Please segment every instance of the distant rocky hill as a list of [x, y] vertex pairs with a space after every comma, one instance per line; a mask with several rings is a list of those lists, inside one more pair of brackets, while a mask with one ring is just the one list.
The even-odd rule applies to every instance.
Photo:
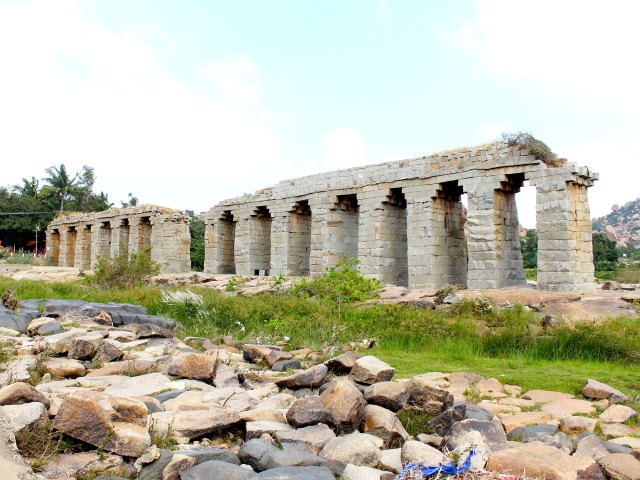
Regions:
[[613, 205], [611, 213], [605, 216], [599, 218], [593, 219], [593, 230], [606, 233], [609, 238], [617, 243], [619, 247], [634, 246], [640, 248], [640, 198], [639, 198], [622, 205], [624, 206]]

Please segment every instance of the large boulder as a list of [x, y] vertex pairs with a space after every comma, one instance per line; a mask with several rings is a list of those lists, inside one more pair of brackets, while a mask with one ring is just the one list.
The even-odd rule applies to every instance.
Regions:
[[409, 398], [408, 403], [423, 410], [428, 414], [434, 416], [439, 414], [453, 405], [453, 396], [448, 392], [434, 385], [431, 379], [427, 377], [418, 375], [413, 377], [408, 383]]
[[105, 336], [100, 332], [91, 332], [84, 335], [77, 336], [72, 339], [70, 348], [68, 354], [69, 358], [80, 360], [91, 360], [95, 355], [99, 347], [103, 342]]
[[8, 405], [0, 407], [0, 409], [10, 420], [14, 432], [17, 433], [31, 427], [37, 422], [41, 421], [48, 417], [47, 414], [46, 408], [41, 402], [32, 402], [16, 405]]
[[350, 375], [353, 380], [359, 383], [370, 385], [379, 382], [391, 380], [395, 374], [395, 369], [385, 362], [374, 356], [365, 356], [356, 360], [355, 364], [351, 370]]
[[627, 401], [628, 397], [623, 393], [616, 389], [608, 385], [589, 378], [583, 388], [583, 395], [588, 398], [599, 399], [606, 399], [613, 403], [621, 403]]
[[501, 424], [498, 420], [494, 421], [489, 421], [468, 419], [454, 423], [451, 427], [449, 432], [445, 437], [446, 447], [453, 452], [453, 450], [464, 451], [474, 446], [476, 453], [472, 460], [472, 465], [476, 468], [483, 468], [488, 456], [494, 451], [504, 448], [507, 443], [506, 435]]
[[512, 475], [519, 475], [528, 478], [545, 480], [549, 479], [558, 480], [604, 480], [605, 478], [602, 471], [595, 460], [586, 458], [574, 457], [554, 447], [537, 443], [526, 443], [516, 447], [504, 449], [491, 454], [485, 468], [490, 471], [503, 473], [507, 472]]
[[368, 403], [375, 404], [393, 411], [397, 411], [404, 407], [409, 397], [408, 386], [407, 382], [401, 382], [388, 381], [384, 382], [380, 382], [367, 386], [364, 391], [364, 396]]
[[216, 480], [223, 479], [246, 480], [255, 480], [259, 477], [255, 472], [249, 469], [241, 467], [237, 465], [216, 460], [212, 460], [200, 464], [181, 472], [180, 475], [180, 480]]
[[47, 317], [41, 317], [32, 320], [28, 325], [27, 329], [27, 333], [29, 336], [48, 335], [57, 334], [63, 332], [60, 323], [56, 319]]
[[77, 360], [66, 358], [47, 358], [43, 363], [44, 370], [51, 375], [55, 379], [76, 378], [86, 375], [86, 369], [84, 365]]
[[599, 417], [602, 421], [614, 423], [623, 423], [632, 418], [638, 415], [636, 411], [629, 407], [624, 405], [612, 405], [599, 415]]
[[286, 450], [292, 449], [306, 452], [317, 455], [328, 441], [336, 437], [335, 433], [325, 423], [311, 426], [297, 429], [298, 430], [279, 431], [274, 434], [275, 440]]
[[339, 475], [344, 468], [343, 464], [339, 462], [329, 460], [325, 458], [305, 452], [290, 449], [285, 451], [278, 448], [272, 444], [259, 439], [253, 439], [244, 443], [237, 454], [242, 463], [250, 465], [254, 470], [260, 472], [278, 467], [293, 466], [323, 466], [328, 468], [334, 473]]
[[633, 455], [621, 453], [616, 453], [614, 454], [608, 454], [600, 459], [600, 465], [609, 477], [614, 480], [640, 480], [640, 461], [633, 456]]
[[296, 400], [291, 406], [287, 412], [286, 417], [287, 421], [292, 425], [298, 428], [319, 424], [319, 423], [328, 424], [332, 423], [332, 417], [329, 411], [318, 396], [308, 396]]
[[382, 407], [374, 405], [367, 405], [365, 408], [365, 420], [362, 426], [362, 431], [378, 437], [384, 440], [384, 449], [400, 447], [409, 437], [409, 435], [394, 413]]
[[43, 404], [48, 408], [49, 406], [49, 399], [43, 394], [30, 385], [22, 382], [19, 382], [0, 388], [0, 406], [21, 404], [31, 402], [39, 402]]
[[3, 480], [29, 480], [37, 478], [31, 472], [31, 468], [27, 464], [25, 460], [19, 455], [16, 445], [13, 431], [10, 421], [0, 409], [0, 470]]
[[103, 393], [89, 391], [73, 393], [65, 397], [54, 420], [53, 424], [56, 429], [70, 436], [119, 455], [130, 457], [139, 457], [151, 444], [151, 439], [146, 428], [148, 410], [144, 403], [138, 400], [126, 398], [119, 398]]
[[158, 412], [151, 415], [151, 422], [160, 432], [166, 432], [171, 429], [178, 435], [194, 439], [199, 438], [208, 434], [223, 430], [235, 425], [240, 422], [240, 418], [237, 412], [228, 407], [212, 404], [203, 404], [188, 404], [182, 405], [174, 411], [168, 411]]
[[455, 423], [465, 419], [467, 407], [465, 403], [456, 405], [446, 410], [435, 418], [430, 421], [429, 425], [436, 434], [442, 436], [447, 435]]
[[320, 395], [320, 399], [331, 415], [333, 423], [339, 433], [350, 433], [357, 429], [363, 423], [365, 416], [365, 402], [364, 398], [360, 392], [352, 383], [345, 379], [337, 382]]
[[337, 437], [332, 439], [327, 442], [320, 453], [320, 456], [331, 460], [335, 460], [346, 464], [350, 464], [362, 466], [376, 467], [379, 463], [382, 455], [381, 451], [373, 441], [361, 436], [345, 436], [343, 437]]
[[179, 377], [200, 380], [211, 383], [215, 374], [216, 368], [216, 359], [209, 355], [194, 353], [184, 353], [173, 358], [169, 365], [168, 374]]
[[410, 440], [405, 442], [401, 449], [401, 458], [402, 464], [413, 463], [421, 463], [427, 465], [435, 465], [447, 463], [447, 457], [441, 452], [435, 448], [418, 441]]
[[355, 364], [357, 359], [353, 351], [348, 351], [338, 356], [328, 360], [324, 363], [329, 369], [329, 371], [336, 373], [349, 373]]
[[327, 366], [321, 364], [312, 367], [308, 369], [285, 378], [279, 379], [276, 383], [279, 387], [295, 389], [300, 388], [312, 388], [320, 386], [326, 379], [328, 372]]
[[182, 449], [178, 451], [166, 450], [159, 450], [158, 455], [152, 458], [150, 462], [142, 466], [137, 480], [155, 480], [162, 477], [163, 472], [168, 465], [172, 462], [174, 456], [178, 453], [183, 456], [188, 456], [194, 460], [193, 466], [206, 462], [214, 460], [237, 465], [241, 464], [236, 454], [231, 449], [225, 449], [209, 447], [197, 447], [189, 449]]

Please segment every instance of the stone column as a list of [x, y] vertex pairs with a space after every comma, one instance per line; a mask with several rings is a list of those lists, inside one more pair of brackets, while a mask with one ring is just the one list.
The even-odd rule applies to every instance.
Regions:
[[291, 274], [288, 270], [288, 241], [289, 231], [288, 212], [284, 211], [277, 211], [271, 206], [272, 213], [271, 230], [270, 246], [271, 244], [270, 261], [270, 275]]
[[328, 239], [329, 233], [327, 228], [329, 212], [329, 207], [333, 202], [329, 199], [325, 198], [321, 199], [317, 198], [312, 198], [309, 202], [311, 210], [311, 247], [309, 266], [311, 276], [317, 276], [322, 275], [328, 265], [329, 265], [327, 251], [329, 241]]
[[515, 187], [502, 177], [486, 177], [467, 184], [466, 189], [468, 193], [467, 243], [468, 247], [468, 270], [467, 287], [474, 289], [495, 289], [526, 284], [519, 240], [517, 210], [515, 203], [515, 193], [520, 186]]
[[73, 266], [73, 259], [69, 259], [67, 258], [69, 238], [68, 225], [62, 225], [60, 229], [60, 242], [59, 247], [58, 266], [62, 267], [66, 267]]
[[433, 279], [433, 260], [432, 249], [433, 245], [432, 230], [432, 219], [433, 203], [432, 198], [435, 194], [436, 186], [419, 186], [405, 189], [407, 208], [406, 216], [407, 230], [408, 272], [408, 288], [434, 288]]
[[595, 291], [592, 241], [592, 228], [589, 207], [587, 200], [587, 182], [567, 181], [563, 175], [550, 176], [537, 183], [537, 208], [538, 252], [538, 289], [542, 290], [583, 293]]
[[151, 246], [151, 259], [161, 265], [161, 273], [187, 273], [191, 271], [190, 258], [190, 237], [188, 220], [186, 217], [175, 215], [158, 215], [151, 218], [152, 225]]
[[218, 249], [218, 245], [216, 231], [217, 226], [214, 219], [205, 218], [205, 255], [203, 272], [208, 274], [219, 273], [217, 266]]
[[120, 217], [110, 221], [111, 231], [111, 236], [110, 251], [109, 253], [112, 258], [114, 258], [119, 255], [120, 251], [120, 243], [122, 227]]
[[91, 224], [82, 224], [78, 226], [75, 254], [75, 265], [80, 271], [91, 269], [91, 250], [92, 252], [91, 243]]
[[129, 217], [129, 227], [128, 250], [129, 256], [135, 253], [139, 253], [140, 236], [139, 238], [140, 229], [140, 225], [141, 217]]
[[234, 256], [236, 273], [240, 275], [252, 275], [253, 273], [250, 269], [250, 250], [251, 246], [250, 217], [248, 212], [244, 212], [239, 217], [235, 225]]

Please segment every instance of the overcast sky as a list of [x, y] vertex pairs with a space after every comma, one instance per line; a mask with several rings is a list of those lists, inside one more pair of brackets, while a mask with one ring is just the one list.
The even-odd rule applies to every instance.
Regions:
[[[117, 205], [131, 192], [143, 202], [203, 212], [222, 199], [248, 193], [290, 177], [416, 156], [491, 141], [505, 131], [528, 131], [547, 143], [557, 154], [601, 173], [601, 180], [590, 191], [592, 217], [608, 213], [613, 203], [621, 204], [639, 197], [640, 67], [638, 62], [640, 1], [522, 1], [324, 0], [187, 1], [141, 0], [0, 0], [0, 185], [14, 185], [23, 177], [43, 176], [46, 167], [63, 163], [74, 172], [86, 164], [96, 168], [98, 190], [104, 190]], [[532, 191], [519, 194], [521, 222], [530, 228], [535, 221]]]

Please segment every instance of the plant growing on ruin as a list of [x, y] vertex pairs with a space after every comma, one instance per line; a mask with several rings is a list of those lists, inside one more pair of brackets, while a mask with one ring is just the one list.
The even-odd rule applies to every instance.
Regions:
[[93, 276], [88, 278], [89, 284], [95, 287], [105, 289], [126, 289], [143, 286], [148, 283], [150, 278], [160, 273], [160, 265], [152, 260], [150, 249], [148, 249], [138, 253], [134, 253], [129, 256], [127, 252], [123, 252], [113, 257], [101, 257], [95, 267]]
[[548, 161], [556, 160], [557, 156], [550, 148], [550, 147], [527, 132], [518, 132], [516, 133], [503, 133], [501, 137], [501, 141], [511, 147], [519, 147], [528, 149], [532, 155], [536, 156], [539, 160]]
[[358, 268], [359, 260], [344, 258], [333, 266], [327, 268], [321, 276], [311, 279], [303, 279], [292, 287], [291, 291], [292, 295], [305, 298], [309, 297], [338, 304], [343, 303], [351, 303], [376, 298], [381, 285], [377, 279], [368, 278], [362, 275]]
[[246, 281], [243, 277], [239, 276], [232, 276], [229, 280], [226, 287], [226, 291], [236, 291], [238, 288], [246, 283]]

